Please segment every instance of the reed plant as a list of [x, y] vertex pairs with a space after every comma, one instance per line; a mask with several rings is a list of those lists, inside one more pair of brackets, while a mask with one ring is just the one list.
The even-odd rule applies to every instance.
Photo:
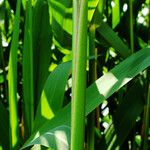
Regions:
[[0, 3], [0, 130], [0, 149], [3, 150], [35, 149], [74, 150], [120, 149], [141, 149], [146, 150], [150, 149], [150, 126], [149, 122], [150, 110], [149, 104], [150, 98], [150, 34], [150, 0], [139, 1], [133, 0], [126, 1], [112, 0], [53, 0], [1, 0]]

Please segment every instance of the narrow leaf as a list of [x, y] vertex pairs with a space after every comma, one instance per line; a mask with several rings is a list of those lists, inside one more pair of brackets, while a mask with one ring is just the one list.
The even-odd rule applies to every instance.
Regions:
[[126, 57], [130, 55], [130, 53], [131, 53], [129, 49], [119, 37], [106, 23], [102, 23], [100, 27], [98, 28], [97, 29], [97, 30], [100, 35], [101, 36], [105, 39], [107, 43], [111, 46], [117, 51], [118, 51], [118, 52], [121, 56], [126, 58]]
[[45, 84], [42, 94], [40, 102], [38, 106], [38, 107], [35, 119], [35, 124], [34, 129], [36, 129], [40, 127], [42, 125], [48, 120], [54, 117], [57, 112], [62, 108], [64, 95], [65, 91], [66, 84], [70, 73], [71, 62], [65, 62], [67, 63], [60, 64], [49, 76]]
[[41, 135], [33, 141], [27, 146], [31, 146], [37, 144], [41, 144], [42, 146], [51, 148], [55, 150], [61, 150], [61, 149], [65, 150], [69, 150], [70, 148], [70, 143], [66, 142], [69, 141], [71, 137], [70, 136], [70, 127], [65, 125], [66, 126], [62, 125], [64, 126], [59, 126]]
[[48, 76], [48, 70], [50, 62], [51, 54], [52, 35], [52, 33], [49, 18], [50, 20], [49, 11], [49, 10], [47, 2], [43, 0], [38, 0], [35, 5], [33, 9], [33, 54], [33, 63], [34, 69], [34, 91], [35, 103], [36, 107], [38, 103], [39, 102], [44, 84]]
[[121, 104], [118, 107], [116, 111], [113, 116], [113, 123], [108, 130], [104, 138], [105, 138], [103, 144], [101, 143], [104, 149], [110, 149], [108, 150], [114, 149], [118, 146], [116, 145], [122, 145], [122, 144], [129, 133], [136, 122], [137, 117], [139, 116], [142, 111], [144, 107], [143, 96], [143, 88], [139, 82], [139, 81], [135, 83], [134, 84], [129, 90]]
[[10, 50], [9, 63], [8, 80], [8, 84], [9, 102], [9, 112], [10, 130], [10, 147], [14, 149], [18, 149], [19, 141], [19, 122], [18, 118], [17, 97], [17, 55], [19, 39], [19, 28], [20, 12], [21, 0], [17, 0], [17, 5], [15, 18], [14, 23], [14, 27], [12, 41]]
[[[145, 48], [132, 55], [126, 59], [114, 68], [109, 72], [98, 79], [97, 81], [87, 88], [86, 95], [86, 116], [98, 106], [105, 100], [110, 97], [113, 93], [118, 91], [121, 87], [125, 85], [134, 78], [138, 74], [149, 66], [150, 66], [150, 48]], [[37, 133], [33, 134], [23, 147], [24, 148], [29, 146], [31, 142], [40, 136], [38, 133], [44, 134], [45, 133], [52, 129], [62, 125], [69, 125], [70, 127], [70, 122], [71, 110], [70, 105], [69, 103], [66, 107], [61, 110], [60, 111], [52, 120], [48, 121], [41, 127]]]
[[120, 0], [114, 0], [113, 3], [114, 5], [112, 7], [112, 27], [113, 29], [117, 26], [120, 21]]
[[33, 126], [34, 112], [34, 105], [33, 107], [34, 102], [34, 98], [33, 81], [33, 56], [32, 39], [32, 11], [31, 0], [27, 1], [26, 15], [25, 26], [24, 44], [23, 53], [23, 94], [24, 112], [24, 117], [25, 133], [25, 137], [27, 137], [31, 134]]

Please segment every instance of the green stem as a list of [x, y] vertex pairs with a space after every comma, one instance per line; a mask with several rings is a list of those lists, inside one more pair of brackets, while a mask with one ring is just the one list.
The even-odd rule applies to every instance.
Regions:
[[[129, 11], [130, 25], [130, 42], [131, 54], [135, 53], [134, 52], [134, 34], [133, 19], [133, 1], [131, 0], [129, 0]], [[135, 144], [135, 134], [136, 130], [135, 132], [135, 127], [133, 127], [133, 140], [132, 138], [133, 142], [132, 145], [132, 149], [135, 150], [136, 145]], [[129, 83], [132, 84], [132, 83], [133, 82]]]
[[87, 46], [87, 0], [73, 0], [73, 42], [72, 40], [73, 46], [73, 56], [72, 75], [72, 106], [71, 125], [71, 150], [83, 150], [84, 148], [84, 140], [85, 120], [85, 102], [86, 82], [86, 66]]
[[16, 14], [14, 22], [14, 27], [12, 41], [10, 50], [9, 63], [8, 80], [8, 84], [9, 102], [9, 111], [10, 129], [10, 148], [14, 150], [17, 149], [15, 150], [19, 149], [19, 123], [18, 114], [17, 97], [17, 56], [19, 36], [19, 28], [20, 12], [21, 0], [17, 0], [17, 5]]
[[[96, 28], [98, 28], [101, 24], [103, 20], [103, 16], [104, 8], [106, 1], [107, 0], [102, 0], [101, 2], [100, 0], [95, 11], [91, 22], [89, 28], [89, 44], [90, 56], [94, 56], [95, 58], [95, 59], [90, 61], [89, 70], [89, 81], [91, 85], [97, 78], [97, 50], [95, 48], [95, 34]], [[87, 126], [88, 130], [87, 135], [87, 149], [90, 150], [94, 150], [94, 136], [95, 120], [95, 115], [97, 120], [97, 122], [96, 122], [98, 127], [100, 127], [99, 122], [99, 106], [98, 108], [97, 106], [96, 111], [95, 110], [91, 113], [89, 114], [88, 119]], [[95, 114], [96, 112], [96, 116]]]
[[[103, 1], [99, 1], [99, 2], [93, 16], [92, 20], [90, 24], [89, 31], [90, 31], [89, 36], [89, 42], [90, 42], [89, 46], [90, 51], [90, 55], [95, 56], [95, 60], [91, 61], [90, 60], [89, 77], [90, 83], [93, 83], [97, 78], [97, 64], [96, 58], [97, 60], [97, 50], [95, 48], [95, 34], [96, 28], [98, 28], [101, 24], [103, 20], [103, 18], [104, 8], [106, 4], [106, 0], [101, 0]], [[87, 142], [87, 146], [89, 150], [94, 150], [94, 134], [95, 120], [95, 116], [96, 116], [96, 120], [97, 126], [100, 130], [99, 117], [99, 107], [97, 107], [95, 112], [94, 110], [88, 117], [88, 129]], [[95, 114], [96, 111], [96, 115]]]
[[[94, 60], [90, 60], [89, 71], [89, 83], [92, 84], [97, 78], [97, 66], [96, 62], [97, 64], [96, 58], [97, 60], [97, 52], [95, 48], [95, 26], [93, 25], [94, 26], [90, 26], [89, 31], [89, 44], [90, 56], [94, 56], [95, 58]], [[89, 114], [88, 119], [88, 123], [87, 128], [88, 126], [87, 131], [88, 129], [87, 136], [87, 149], [90, 150], [94, 150], [94, 136], [95, 120], [95, 109], [93, 112]]]
[[[142, 144], [143, 150], [147, 150], [148, 148], [148, 139], [149, 125], [150, 109], [150, 66], [147, 70], [147, 96], [146, 103], [144, 109], [144, 113], [143, 126], [142, 141], [143, 141]], [[150, 33], [150, 11], [149, 13], [149, 17], [148, 21], [149, 25], [149, 29], [148, 33]], [[149, 34], [148, 44], [150, 44], [150, 36]], [[149, 10], [150, 8], [150, 0], [149, 1]]]
[[95, 136], [94, 132], [95, 122], [95, 110], [91, 112], [88, 116], [87, 132], [87, 150], [94, 150], [94, 145], [95, 139], [94, 135]]
[[130, 45], [132, 53], [134, 52], [134, 34], [133, 21], [133, 4], [132, 0], [129, 0], [129, 5], [130, 19]]
[[147, 78], [148, 82], [147, 87], [148, 91], [147, 89], [147, 96], [146, 103], [144, 107], [144, 115], [143, 124], [142, 139], [142, 144], [143, 150], [147, 150], [148, 148], [148, 139], [149, 125], [150, 110], [150, 74], [149, 76], [150, 72], [150, 68], [148, 68], [147, 73]]

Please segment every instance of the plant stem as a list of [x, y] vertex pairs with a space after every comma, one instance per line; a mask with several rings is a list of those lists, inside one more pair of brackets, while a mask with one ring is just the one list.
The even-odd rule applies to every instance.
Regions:
[[[135, 53], [134, 52], [134, 32], [133, 17], [133, 1], [131, 0], [129, 0], [129, 11], [130, 25], [130, 44], [131, 54]], [[136, 149], [135, 140], [135, 131], [136, 133], [135, 129], [135, 125], [133, 128], [133, 137], [132, 141], [133, 141], [132, 145], [132, 149], [135, 150]], [[132, 82], [128, 85], [130, 86], [132, 83]]]
[[143, 150], [147, 150], [148, 148], [148, 138], [149, 124], [150, 110], [149, 112], [150, 108], [150, 74], [149, 76], [150, 72], [150, 68], [148, 68], [147, 73], [147, 96], [146, 103], [144, 107], [144, 115], [142, 133], [142, 148]]
[[[144, 115], [143, 124], [142, 139], [142, 146], [143, 150], [147, 150], [148, 148], [148, 139], [149, 125], [150, 109], [150, 66], [147, 70], [147, 96], [146, 103], [144, 107]], [[150, 34], [150, 11], [149, 13], [149, 17], [148, 21], [149, 25], [149, 29], [148, 31]], [[150, 44], [150, 36], [149, 34], [148, 44]], [[149, 1], [149, 10], [150, 8], [150, 0]]]
[[73, 52], [73, 56], [72, 75], [72, 106], [71, 125], [71, 150], [83, 150], [84, 148], [84, 140], [85, 120], [85, 101], [86, 81], [86, 67], [87, 47], [87, 0], [73, 0], [73, 42], [72, 40], [73, 46], [72, 44]]
[[[104, 8], [106, 1], [104, 0], [100, 1], [99, 2], [96, 9], [91, 22], [89, 28], [89, 44], [90, 56], [94, 56], [95, 58], [95, 59], [90, 61], [89, 70], [89, 83], [92, 84], [97, 78], [97, 51], [95, 47], [95, 34], [96, 28], [98, 28], [101, 24], [103, 20], [103, 16]], [[96, 115], [96, 123], [98, 128], [100, 129], [99, 118], [99, 105], [96, 109], [96, 112], [95, 110], [89, 114], [88, 118], [87, 131], [88, 129], [87, 136], [87, 149], [90, 150], [94, 150], [94, 136], [95, 118]]]
[[20, 12], [21, 0], [17, 0], [17, 6], [15, 19], [14, 23], [14, 27], [12, 41], [10, 50], [9, 63], [8, 80], [8, 84], [9, 102], [9, 111], [10, 129], [10, 149], [16, 150], [19, 149], [19, 122], [18, 115], [17, 98], [17, 54], [18, 48], [19, 32], [19, 28]]
[[[97, 52], [95, 48], [95, 27], [93, 24], [91, 27], [90, 25], [89, 32], [89, 44], [90, 56], [94, 56], [95, 58], [94, 60], [90, 60], [89, 69], [89, 83], [92, 84], [97, 78], [97, 60], [96, 62], [97, 56]], [[94, 150], [94, 135], [95, 119], [95, 109], [93, 112], [88, 115], [88, 119], [87, 130], [88, 131], [87, 134], [87, 149], [90, 150]]]
[[131, 51], [133, 54], [134, 50], [134, 35], [133, 22], [133, 1], [131, 0], [129, 0], [129, 5], [130, 19], [130, 43]]

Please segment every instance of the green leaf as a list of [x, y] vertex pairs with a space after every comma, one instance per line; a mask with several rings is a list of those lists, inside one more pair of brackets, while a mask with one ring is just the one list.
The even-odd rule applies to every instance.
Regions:
[[32, 38], [32, 11], [31, 0], [27, 1], [27, 2], [25, 26], [24, 42], [23, 53], [23, 95], [24, 117], [25, 135], [26, 138], [31, 134], [33, 126], [34, 112], [34, 98], [33, 81], [33, 55]]
[[70, 136], [70, 127], [68, 126], [66, 126], [62, 125], [64, 126], [59, 126], [51, 130], [50, 130], [43, 134], [39, 134], [41, 135], [29, 144], [31, 145], [27, 145], [29, 146], [36, 145], [34, 144], [39, 144], [39, 143], [43, 146], [51, 148], [55, 150], [59, 149], [68, 150], [70, 149], [70, 143], [69, 143], [65, 141], [69, 141], [71, 137]]
[[[62, 47], [67, 49], [70, 50], [71, 50], [72, 36], [72, 29], [73, 31], [72, 22], [72, 1], [70, 0], [58, 0], [60, 1], [53, 0], [49, 0], [50, 11], [52, 16], [52, 28], [54, 36], [57, 42], [54, 43], [59, 47]], [[88, 3], [88, 18], [89, 22], [91, 20], [96, 7], [98, 2], [98, 0], [89, 0]]]
[[34, 76], [34, 92], [35, 106], [37, 106], [38, 102], [39, 102], [44, 84], [48, 76], [48, 70], [50, 62], [51, 54], [52, 35], [52, 31], [51, 31], [49, 11], [47, 2], [44, 0], [38, 0], [33, 8], [33, 60], [34, 72], [33, 70]]
[[102, 23], [100, 27], [98, 28], [97, 29], [97, 30], [101, 37], [105, 39], [105, 41], [117, 51], [118, 51], [118, 52], [121, 56], [126, 58], [126, 57], [130, 55], [131, 53], [129, 49], [119, 37], [106, 23]]
[[[114, 92], [116, 92], [134, 78], [138, 74], [149, 66], [150, 66], [150, 48], [145, 48], [132, 55], [126, 59], [107, 73], [98, 79], [97, 81], [87, 88], [86, 95], [86, 116], [98, 106], [105, 100], [111, 96]], [[48, 121], [34, 134], [31, 137], [22, 148], [27, 147], [29, 146], [32, 140], [32, 142], [41, 135], [37, 134], [39, 133], [43, 134], [52, 129], [62, 125], [69, 125], [70, 127], [70, 120], [71, 108], [69, 103], [65, 108], [64, 108], [58, 113], [56, 115], [53, 119]]]
[[91, 20], [91, 24], [95, 26], [95, 28], [98, 28], [101, 24], [103, 20], [104, 11], [106, 0], [100, 0], [102, 1], [98, 1], [97, 7], [95, 9], [93, 16]]
[[[70, 126], [71, 112], [70, 114], [71, 110], [71, 106], [70, 108], [71, 105], [70, 104], [66, 106], [57, 113], [55, 117], [48, 121], [41, 127], [39, 128], [40, 129], [35, 131], [35, 132], [27, 141], [23, 146], [22, 149], [26, 148], [27, 147], [31, 146], [31, 144], [29, 143], [33, 142], [35, 142], [33, 141], [40, 137], [40, 135], [42, 135], [48, 132], [50, 132], [54, 130], [56, 128], [60, 126]], [[53, 144], [53, 141], [48, 141], [52, 143], [50, 144]], [[43, 142], [39, 142], [40, 146], [42, 143]], [[67, 143], [71, 141], [66, 141]]]
[[60, 45], [61, 46], [67, 49], [71, 49], [71, 45], [72, 37], [71, 38], [72, 32], [72, 1], [70, 0], [61, 0], [57, 1], [53, 0], [49, 0], [50, 11], [52, 16], [52, 28], [54, 36], [57, 41]]
[[67, 63], [60, 64], [49, 76], [45, 84], [42, 94], [40, 102], [38, 106], [38, 107], [35, 119], [35, 124], [34, 128], [35, 130], [42, 126], [47, 120], [48, 120], [54, 117], [57, 112], [62, 108], [66, 84], [70, 73], [71, 62], [65, 62]]
[[122, 145], [122, 144], [129, 133], [136, 122], [137, 117], [139, 116], [142, 111], [144, 107], [143, 95], [144, 91], [143, 88], [139, 82], [140, 81], [135, 82], [133, 86], [130, 88], [121, 104], [118, 107], [116, 111], [113, 116], [113, 123], [108, 130], [105, 135], [103, 140], [105, 141], [99, 145], [103, 146], [103, 149], [109, 149], [107, 150], [115, 149], [118, 145]]
[[113, 29], [117, 26], [120, 21], [120, 1], [119, 0], [115, 0], [113, 1], [114, 5], [113, 7], [112, 5], [112, 27]]
[[147, 68], [150, 64], [150, 60], [149, 62], [150, 56], [150, 48], [146, 47], [148, 48], [143, 49], [132, 55], [126, 59], [114, 68], [100, 78], [93, 84], [87, 89], [87, 95], [86, 114], [88, 114], [101, 103], [119, 89], [126, 84], [142, 71]]
[[19, 36], [19, 26], [20, 14], [21, 0], [17, 0], [16, 14], [15, 16], [14, 25], [12, 41], [10, 51], [9, 62], [8, 67], [9, 65], [8, 76], [8, 85], [9, 103], [9, 114], [10, 120], [9, 118], [10, 128], [10, 147], [14, 149], [18, 149], [19, 141], [19, 124], [18, 119], [17, 96], [17, 54], [18, 50]]
[[[90, 22], [92, 19], [95, 12], [95, 10], [98, 4], [99, 4], [99, 0], [88, 0], [88, 21]], [[96, 22], [96, 19], [95, 20]], [[98, 19], [98, 21], [99, 21], [99, 20]]]

